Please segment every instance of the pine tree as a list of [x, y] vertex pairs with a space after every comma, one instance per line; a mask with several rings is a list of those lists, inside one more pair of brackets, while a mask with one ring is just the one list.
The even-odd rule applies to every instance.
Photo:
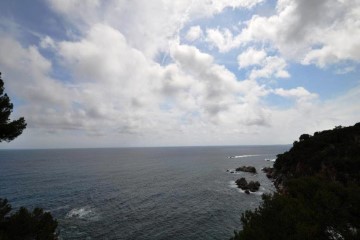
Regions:
[[17, 120], [10, 121], [9, 117], [13, 110], [13, 105], [10, 101], [9, 97], [8, 96], [4, 91], [4, 83], [2, 79], [1, 78], [1, 72], [0, 75], [0, 142], [4, 141], [9, 142], [13, 140], [21, 134], [26, 127], [26, 123], [24, 118], [22, 117]]

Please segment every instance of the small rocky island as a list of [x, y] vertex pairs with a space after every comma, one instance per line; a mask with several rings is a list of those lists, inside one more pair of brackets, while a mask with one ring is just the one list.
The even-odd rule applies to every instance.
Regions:
[[[259, 190], [260, 184], [258, 181], [253, 181], [247, 182], [247, 180], [243, 177], [238, 179], [235, 182], [238, 187], [239, 188], [245, 191], [246, 194], [250, 194], [250, 192], [255, 192]], [[234, 170], [227, 170], [227, 172], [234, 173], [242, 172], [246, 172], [256, 174], [257, 172], [255, 167], [251, 166], [243, 166], [239, 167]]]
[[257, 173], [256, 168], [252, 166], [244, 166], [236, 168], [236, 171], [248, 172], [253, 173], [255, 173], [253, 174]]
[[228, 170], [226, 171], [232, 173], [239, 172], [247, 172], [255, 174], [257, 173], [256, 168], [252, 166], [242, 166], [235, 169], [235, 171], [233, 170]]
[[241, 179], [237, 179], [235, 182], [239, 188], [240, 188], [245, 191], [246, 194], [250, 194], [250, 192], [255, 192], [259, 190], [260, 184], [258, 181], [254, 181], [246, 182], [248, 181], [244, 178], [239, 178]]

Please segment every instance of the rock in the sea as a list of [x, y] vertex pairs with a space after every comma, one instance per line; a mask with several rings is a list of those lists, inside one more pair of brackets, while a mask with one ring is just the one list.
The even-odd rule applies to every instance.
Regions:
[[245, 191], [246, 193], [250, 191], [251, 192], [255, 192], [259, 190], [260, 184], [258, 181], [250, 181], [249, 184], [245, 178], [240, 178], [235, 181], [238, 187]]
[[248, 188], [251, 192], [255, 192], [259, 190], [260, 184], [258, 181], [250, 181], [248, 184]]
[[242, 189], [244, 190], [247, 189], [248, 184], [245, 178], [239, 178], [241, 179], [237, 179], [236, 182], [237, 186]]
[[266, 167], [262, 168], [262, 171], [266, 173], [271, 173], [272, 172], [274, 168], [272, 167]]
[[270, 167], [265, 167], [261, 170], [264, 172], [265, 172], [267, 177], [269, 178], [273, 178], [273, 176], [274, 168]]
[[243, 166], [236, 168], [236, 171], [241, 171], [245, 172], [256, 173], [256, 168], [252, 166]]
[[247, 194], [250, 194], [250, 191], [249, 190], [245, 190], [246, 195]]

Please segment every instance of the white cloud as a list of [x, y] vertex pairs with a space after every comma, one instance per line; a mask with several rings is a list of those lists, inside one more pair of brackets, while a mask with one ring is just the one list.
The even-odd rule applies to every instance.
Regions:
[[218, 48], [220, 52], [225, 52], [243, 45], [250, 45], [255, 42], [260, 43], [270, 43], [273, 48], [277, 49], [284, 58], [295, 60], [304, 64], [315, 64], [320, 67], [349, 60], [360, 62], [360, 24], [358, 20], [360, 16], [360, 4], [357, 0], [341, 1], [324, 0], [318, 1], [286, 0], [282, 0], [277, 2], [277, 13], [268, 17], [254, 15], [238, 35], [233, 36], [230, 30], [226, 29], [222, 31], [215, 29], [207, 29], [207, 40], [214, 44]]
[[188, 41], [194, 41], [200, 38], [201, 36], [202, 38], [203, 33], [201, 28], [198, 24], [197, 26], [192, 26], [188, 31], [185, 37]]
[[[36, 46], [31, 46], [27, 48], [23, 48], [17, 41], [9, 37], [0, 38], [0, 65], [9, 80], [6, 82], [11, 92], [15, 92], [25, 100], [30, 101], [37, 105], [39, 104], [47, 106], [54, 104], [61, 106], [65, 106], [69, 104], [69, 100], [60, 96], [60, 94], [66, 94], [67, 90], [59, 83], [48, 77], [52, 66], [51, 62], [49, 61], [41, 55]], [[53, 92], [57, 92], [59, 95], [54, 95]]]
[[239, 46], [241, 42], [242, 39], [239, 37], [234, 37], [232, 33], [229, 29], [226, 28], [221, 30], [217, 29], [207, 29], [206, 32], [206, 41], [213, 45], [217, 47], [219, 51], [223, 53], [229, 51], [234, 48]]
[[286, 90], [282, 88], [274, 89], [273, 92], [274, 93], [277, 95], [287, 98], [292, 98], [296, 100], [299, 103], [309, 102], [314, 100], [319, 97], [318, 96], [317, 94], [309, 92], [309, 91], [302, 87], [299, 87], [295, 88]]
[[211, 1], [211, 4], [214, 9], [215, 9], [215, 13], [221, 12], [224, 8], [228, 7], [235, 8], [251, 8], [260, 3], [264, 1], [262, 0], [244, 0], [240, 1], [236, 0], [219, 0], [217, 1]]
[[[313, 134], [314, 132], [333, 128], [338, 125], [347, 126], [353, 125], [359, 121], [360, 113], [360, 108], [358, 104], [348, 104], [353, 102], [357, 102], [360, 96], [360, 87], [359, 85], [341, 96], [324, 101], [313, 101], [318, 98], [313, 93], [309, 93], [308, 91], [301, 88], [286, 90], [277, 90], [277, 92], [287, 97], [298, 99], [306, 98], [304, 100], [309, 97], [314, 99], [308, 101], [298, 102], [297, 107], [283, 110], [273, 110], [273, 125], [271, 130], [276, 135], [276, 129], [280, 129], [288, 134], [289, 139], [296, 140], [300, 134], [305, 133]], [[280, 137], [285, 137], [285, 135], [281, 135]]]
[[250, 74], [250, 79], [265, 78], [269, 78], [274, 76], [277, 78], [286, 78], [290, 77], [290, 75], [285, 69], [287, 65], [286, 61], [283, 59], [277, 56], [267, 56], [264, 61], [261, 68], [257, 68], [252, 70]]
[[[190, 129], [209, 129], [216, 125], [222, 129], [226, 124], [261, 125], [266, 125], [269, 116], [259, 103], [259, 98], [267, 94], [263, 87], [252, 81], [238, 81], [235, 75], [221, 65], [216, 64], [213, 57], [191, 46], [180, 45], [176, 42], [171, 43], [170, 56], [175, 62], [166, 66], [161, 66], [130, 46], [121, 32], [107, 25], [97, 23], [85, 33], [83, 38], [75, 41], [49, 41], [47, 37], [42, 42], [44, 47], [48, 47], [47, 41], [52, 43], [49, 49], [61, 57], [60, 63], [64, 69], [70, 70], [71, 79], [66, 83], [50, 77], [52, 65], [34, 46], [27, 48], [22, 46], [13, 39], [1, 39], [1, 66], [4, 66], [9, 78], [14, 79], [9, 89], [17, 93], [17, 97], [27, 101], [20, 109], [20, 114], [24, 115], [31, 128], [37, 128], [58, 134], [65, 130], [78, 131], [97, 136], [110, 134], [141, 135], [157, 134], [162, 136], [175, 134], [181, 125], [182, 133], [191, 134]], [[22, 86], [25, 78], [30, 78], [29, 85]], [[18, 64], [24, 62], [23, 66]]]
[[252, 8], [257, 4], [262, 2], [262, 0], [249, 0], [241, 1], [227, 0], [211, 1], [205, 0], [195, 1], [191, 0], [173, 1], [164, 1], [160, 0], [146, 1], [137, 0], [131, 1], [120, 1], [112, 0], [104, 2], [96, 0], [76, 1], [48, 0], [50, 7], [70, 21], [76, 27], [81, 31], [97, 23], [105, 23], [117, 29], [121, 29], [123, 34], [127, 40], [129, 45], [141, 51], [145, 56], [153, 58], [160, 51], [167, 51], [169, 42], [178, 37], [178, 33], [185, 23], [198, 18], [209, 17], [221, 12], [227, 7], [236, 8]]
[[54, 40], [50, 37], [48, 36], [44, 36], [46, 37], [42, 38], [39, 45], [40, 45], [40, 47], [45, 49], [48, 48], [52, 48], [52, 49], [56, 47], [55, 44]]
[[282, 58], [278, 56], [267, 56], [266, 50], [257, 50], [251, 47], [240, 54], [237, 57], [239, 68], [246, 68], [253, 67], [249, 75], [249, 79], [268, 78], [274, 77], [279, 78], [287, 78], [291, 76], [286, 70], [287, 65], [286, 61]]
[[[172, 48], [171, 55], [181, 70], [185, 71], [198, 81], [202, 82], [200, 83], [197, 101], [204, 113], [213, 121], [217, 123], [228, 122], [241, 122], [244, 124], [254, 124], [262, 125], [267, 124], [266, 116], [259, 102], [259, 98], [266, 95], [267, 91], [253, 81], [238, 81], [235, 75], [228, 70], [223, 66], [214, 63], [214, 59], [210, 55], [202, 53], [194, 47], [182, 45], [176, 45]], [[238, 115], [234, 118], [232, 117]]]
[[82, 1], [76, 0], [46, 0], [51, 9], [58, 13], [66, 16], [70, 20], [74, 22], [82, 22], [79, 24], [83, 25], [92, 24], [96, 22], [99, 16], [97, 10], [101, 5], [101, 1], [97, 0], [80, 0]]
[[267, 55], [265, 51], [263, 50], [257, 50], [251, 47], [250, 47], [240, 54], [239, 54], [237, 58], [238, 62], [239, 68], [245, 68], [254, 65], [262, 65]]
[[[332, 124], [352, 124], [359, 116], [359, 108], [348, 102], [356, 102], [359, 96], [358, 87], [344, 97], [321, 103], [319, 96], [301, 87], [286, 89], [278, 86], [274, 89], [268, 83], [260, 84], [259, 78], [285, 78], [291, 76], [287, 71], [288, 59], [307, 64], [315, 64], [322, 67], [346, 60], [359, 61], [357, 25], [359, 4], [355, 1], [321, 1], [314, 3], [310, 1], [280, 0], [277, 4], [276, 13], [267, 17], [256, 15], [243, 24], [238, 34], [232, 33], [231, 26], [206, 30], [206, 36], [203, 36], [204, 25], [191, 27], [185, 36], [189, 44], [201, 38], [207, 38], [201, 43], [208, 43], [218, 48], [221, 53], [226, 53], [235, 48], [241, 47], [245, 49], [242, 53], [230, 52], [235, 67], [237, 58], [239, 68], [249, 70], [247, 79], [240, 79], [215, 57], [193, 46], [181, 44], [180, 31], [185, 26], [192, 25], [200, 18], [210, 18], [228, 8], [252, 8], [262, 0], [180, 1], [98, 1], [94, 0], [80, 1], [49, 0], [50, 7], [63, 19], [67, 29], [73, 33], [63, 37], [42, 36], [37, 45], [20, 45], [21, 41], [5, 33], [0, 35], [0, 65], [6, 84], [6, 88], [21, 102], [16, 114], [24, 115], [29, 124], [29, 135], [25, 134], [28, 140], [34, 138], [38, 145], [59, 143], [64, 145], [83, 141], [92, 146], [195, 144], [250, 144], [273, 143], [273, 136], [278, 136], [276, 143], [287, 143], [305, 130], [328, 127]], [[267, 104], [266, 97], [271, 93], [296, 103], [285, 109], [274, 109]], [[57, 79], [55, 71], [63, 71], [67, 73], [64, 79]], [[158, 64], [159, 54], [168, 60]], [[285, 133], [279, 135], [279, 128]]]
[[132, 48], [128, 45], [124, 36], [117, 30], [109, 26], [101, 24], [96, 24], [88, 31], [85, 37], [80, 41], [63, 41], [58, 44], [58, 53], [64, 60], [68, 67], [70, 67], [76, 74], [76, 81], [96, 81], [101, 80], [109, 83], [121, 80], [122, 84], [132, 83], [135, 84], [141, 84], [138, 82], [131, 79], [135, 78], [138, 72], [129, 72], [129, 69], [135, 69], [143, 66], [146, 64], [146, 60], [142, 53], [137, 50]]

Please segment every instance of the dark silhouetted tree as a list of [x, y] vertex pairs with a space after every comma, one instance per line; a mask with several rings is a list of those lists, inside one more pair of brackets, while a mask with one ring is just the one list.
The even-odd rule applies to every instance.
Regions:
[[353, 126], [345, 127], [336, 127], [332, 130], [328, 130], [317, 132], [312, 136], [306, 133], [300, 136], [299, 141], [295, 141], [292, 148], [288, 151], [277, 156], [271, 176], [278, 191], [271, 195], [263, 195], [263, 201], [257, 209], [245, 212], [241, 218], [243, 229], [235, 233], [231, 240], [285, 240], [290, 239], [294, 240], [313, 239], [327, 240], [332, 239], [355, 240], [360, 239], [360, 122]]
[[58, 224], [56, 220], [52, 216], [49, 212], [45, 212], [40, 208], [36, 208], [31, 212], [23, 207], [14, 213], [10, 214], [11, 210], [11, 206], [6, 199], [0, 199], [0, 240], [22, 240], [26, 239], [43, 240], [54, 240], [58, 239], [58, 234], [56, 230]]
[[[17, 212], [11, 214], [11, 206], [6, 199], [0, 198], [0, 240], [25, 240], [29, 239], [40, 240], [54, 240], [58, 239], [58, 234], [56, 230], [58, 223], [49, 212], [45, 212], [40, 208], [35, 208], [32, 212], [22, 206]], [[0, 74], [0, 142], [4, 141], [9, 142], [13, 140], [21, 134], [26, 127], [26, 123], [23, 117], [19, 118], [18, 120], [10, 121], [9, 117], [13, 109], [13, 105], [5, 92], [4, 94], [4, 83], [1, 78], [1, 72]]]
[[299, 138], [300, 141], [303, 141], [309, 139], [311, 136], [308, 134], [302, 134]]
[[12, 112], [13, 108], [13, 104], [11, 103], [9, 98], [5, 92], [4, 94], [4, 83], [2, 79], [1, 78], [1, 72], [0, 74], [0, 142], [4, 141], [9, 142], [13, 140], [21, 134], [26, 127], [26, 123], [24, 118], [22, 117], [17, 120], [10, 121], [9, 117]]

